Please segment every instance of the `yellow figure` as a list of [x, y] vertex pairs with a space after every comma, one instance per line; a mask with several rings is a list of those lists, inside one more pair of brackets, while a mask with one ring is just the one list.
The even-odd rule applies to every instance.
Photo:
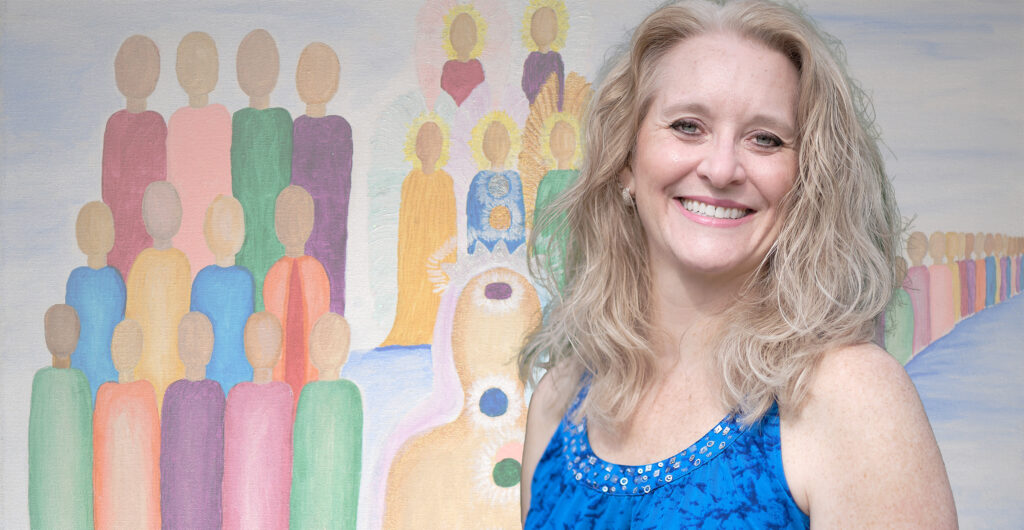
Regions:
[[154, 387], [158, 406], [162, 406], [163, 393], [169, 384], [184, 377], [185, 368], [178, 354], [177, 333], [180, 320], [189, 311], [191, 282], [190, 265], [184, 253], [172, 246], [172, 239], [180, 228], [182, 211], [178, 195], [173, 185], [165, 181], [157, 181], [147, 186], [142, 203], [142, 215], [147, 231], [154, 240], [153, 247], [143, 250], [136, 258], [129, 272], [127, 284], [126, 318], [137, 321], [141, 326], [143, 334], [142, 356], [135, 370], [135, 377], [150, 381]]
[[960, 240], [958, 234], [954, 232], [949, 232], [945, 233], [946, 243], [945, 253], [947, 261], [946, 265], [950, 269], [952, 278], [953, 307], [954, 311], [954, 321], [957, 322], [963, 318], [961, 307], [961, 286], [959, 268], [956, 257], [960, 254]]
[[439, 528], [519, 528], [519, 481], [526, 413], [522, 387], [512, 361], [526, 336], [540, 321], [540, 304], [534, 288], [522, 275], [508, 268], [496, 267], [476, 275], [460, 293], [453, 316], [451, 344], [454, 366], [466, 400], [457, 419], [407, 441], [394, 459], [388, 479], [383, 527], [389, 529], [422, 528], [425, 521]]
[[441, 168], [447, 163], [449, 140], [447, 126], [438, 115], [431, 113], [422, 116], [415, 121], [410, 129], [405, 151], [407, 159], [413, 162], [414, 167], [403, 182], [399, 210], [398, 259], [398, 292], [395, 319], [389, 334], [382, 346], [428, 344], [432, 342], [433, 329], [440, 297], [439, 291], [431, 280], [432, 273], [436, 273], [441, 262], [453, 262], [457, 232], [456, 207], [452, 177]]

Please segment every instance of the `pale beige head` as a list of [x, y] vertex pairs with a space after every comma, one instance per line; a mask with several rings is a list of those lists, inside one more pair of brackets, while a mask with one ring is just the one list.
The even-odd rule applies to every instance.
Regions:
[[482, 149], [485, 156], [492, 166], [502, 167], [507, 159], [511, 145], [511, 141], [509, 133], [504, 124], [496, 120], [490, 123], [485, 130], [482, 145]]
[[418, 131], [415, 146], [415, 151], [418, 158], [425, 173], [432, 173], [437, 163], [440, 158], [443, 146], [443, 134], [438, 124], [432, 121], [426, 121], [420, 127]]
[[244, 344], [246, 357], [254, 369], [254, 378], [259, 381], [261, 372], [267, 375], [264, 379], [268, 379], [273, 368], [280, 358], [283, 338], [281, 325], [277, 317], [266, 311], [252, 314], [247, 320], [244, 332]]
[[273, 90], [278, 79], [280, 59], [276, 43], [271, 35], [265, 29], [256, 29], [246, 35], [240, 44], [237, 52], [236, 69], [239, 86], [250, 98], [267, 97]]
[[928, 246], [928, 253], [934, 264], [938, 264], [942, 263], [946, 252], [946, 237], [944, 233], [936, 231], [930, 236]]
[[89, 258], [90, 266], [96, 265], [103, 266], [106, 262], [106, 257], [113, 247], [114, 243], [114, 224], [111, 210], [106, 204], [100, 201], [93, 201], [86, 204], [80, 209], [76, 222], [76, 237], [79, 249]]
[[186, 378], [194, 381], [204, 379], [206, 367], [211, 358], [214, 344], [214, 334], [211, 322], [205, 314], [197, 311], [185, 313], [180, 322], [178, 328], [178, 352], [186, 370]]
[[72, 306], [64, 304], [57, 304], [50, 307], [46, 312], [44, 318], [44, 334], [46, 345], [54, 359], [54, 367], [70, 367], [70, 357], [76, 349], [80, 333], [80, 322], [76, 311]]
[[461, 13], [454, 18], [451, 24], [449, 39], [452, 46], [456, 53], [459, 60], [467, 60], [476, 44], [478, 37], [476, 23], [472, 17], [466, 13]]
[[340, 369], [348, 359], [350, 342], [350, 329], [348, 323], [341, 315], [328, 312], [321, 316], [314, 325], [310, 337], [310, 360], [318, 370], [320, 380], [329, 380], [336, 379]]
[[897, 270], [897, 277], [902, 285], [905, 280], [908, 268], [906, 260], [902, 256], [898, 256], [894, 259]]
[[115, 79], [118, 89], [126, 98], [144, 100], [149, 97], [155, 89], [160, 74], [160, 60], [158, 48], [152, 40], [142, 35], [134, 35], [127, 38], [122, 44], [115, 58], [114, 68], [115, 72]]
[[136, 320], [126, 319], [115, 326], [111, 342], [111, 354], [114, 367], [119, 372], [119, 382], [131, 382], [133, 378], [133, 372], [141, 357], [143, 344], [143, 332], [140, 324]]
[[945, 255], [948, 263], [952, 263], [956, 260], [959, 253], [960, 245], [959, 235], [955, 232], [947, 232], [945, 235]]
[[551, 152], [555, 159], [559, 169], [570, 169], [577, 142], [576, 133], [573, 127], [563, 120], [559, 120], [553, 126], [550, 133], [549, 143]]
[[296, 88], [302, 101], [307, 104], [326, 104], [333, 98], [337, 91], [339, 82], [340, 64], [337, 55], [330, 46], [320, 42], [315, 42], [308, 45], [302, 52], [298, 61], [296, 76]]
[[275, 206], [275, 227], [278, 239], [285, 247], [286, 256], [295, 257], [303, 255], [306, 242], [311, 234], [314, 222], [314, 201], [308, 192], [300, 186], [290, 185], [278, 195]]
[[983, 248], [986, 255], [993, 255], [995, 248], [995, 238], [993, 234], [987, 233], [984, 238]]
[[245, 228], [244, 213], [240, 202], [232, 196], [218, 195], [211, 203], [206, 212], [203, 229], [207, 245], [213, 254], [218, 265], [225, 266], [233, 264], [235, 255], [239, 252], [244, 242]]
[[911, 265], [916, 266], [921, 265], [928, 250], [928, 238], [920, 231], [911, 233], [907, 241], [906, 248], [907, 254], [911, 261]]
[[215, 42], [210, 35], [198, 31], [187, 34], [180, 42], [177, 49], [176, 72], [178, 81], [183, 90], [190, 96], [201, 96], [206, 95], [213, 91], [219, 79], [219, 58]]
[[975, 235], [969, 232], [964, 234], [965, 257], [973, 257], [973, 253], [975, 252]]
[[142, 216], [148, 233], [154, 240], [154, 248], [165, 248], [170, 246], [170, 241], [177, 233], [180, 227], [182, 216], [182, 208], [178, 193], [173, 184], [167, 181], [155, 181], [148, 185], [143, 196], [142, 209]]
[[534, 12], [531, 19], [530, 32], [531, 37], [537, 45], [540, 50], [545, 52], [550, 49], [550, 45], [554, 42], [558, 34], [558, 20], [556, 12], [552, 8], [544, 6], [538, 9]]

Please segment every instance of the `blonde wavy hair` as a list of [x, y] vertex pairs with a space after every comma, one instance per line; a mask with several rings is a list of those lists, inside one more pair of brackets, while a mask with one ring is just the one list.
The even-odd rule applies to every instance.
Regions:
[[651, 279], [646, 241], [637, 212], [621, 198], [619, 174], [629, 164], [637, 133], [653, 96], [653, 81], [661, 58], [681, 40], [715, 31], [732, 32], [761, 43], [789, 58], [799, 71], [798, 129], [799, 170], [793, 187], [781, 202], [781, 228], [776, 242], [742, 288], [721, 331], [712, 339], [713, 356], [722, 377], [723, 402], [749, 423], [758, 420], [776, 402], [784, 410], [798, 408], [817, 360], [829, 349], [873, 339], [876, 317], [883, 312], [898, 281], [895, 259], [900, 251], [901, 220], [884, 167], [869, 101], [846, 72], [843, 48], [794, 7], [758, 0], [719, 4], [698, 0], [665, 6], [650, 15], [635, 31], [628, 50], [612, 62], [585, 118], [585, 156], [577, 182], [542, 214], [531, 236], [532, 268], [537, 278], [551, 278], [550, 249], [536, 249], [536, 235], [547, 229], [566, 233], [566, 288], [548, 304], [543, 325], [530, 336], [518, 357], [520, 376], [530, 382], [540, 370], [557, 366], [576, 387], [562, 398], [567, 406], [584, 383], [590, 387], [577, 416], [616, 428], [633, 413], [644, 391], [655, 378], [651, 339]]

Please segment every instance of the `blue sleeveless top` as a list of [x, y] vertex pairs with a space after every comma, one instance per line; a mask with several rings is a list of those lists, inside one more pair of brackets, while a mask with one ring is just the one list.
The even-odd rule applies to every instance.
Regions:
[[734, 415], [727, 416], [697, 442], [671, 458], [643, 466], [623, 466], [606, 462], [595, 455], [589, 444], [585, 418], [579, 425], [569, 419], [587, 392], [583, 389], [561, 421], [539, 462], [532, 478], [530, 508], [525, 525], [525, 529], [576, 528], [612, 529], [698, 528], [809, 528], [809, 518], [799, 509], [791, 495], [783, 473], [778, 410], [776, 405], [758, 422], [750, 426], [742, 426]]

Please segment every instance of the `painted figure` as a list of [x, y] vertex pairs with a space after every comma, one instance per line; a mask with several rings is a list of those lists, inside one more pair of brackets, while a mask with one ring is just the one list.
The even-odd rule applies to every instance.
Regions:
[[976, 296], [977, 277], [976, 264], [974, 258], [975, 239], [974, 234], [970, 232], [963, 234], [962, 244], [963, 248], [962, 263], [964, 268], [964, 272], [962, 284], [965, 293], [966, 303], [966, 315], [972, 315], [976, 310], [976, 305], [977, 301]]
[[153, 240], [153, 246], [140, 253], [128, 276], [127, 286], [126, 317], [136, 321], [142, 326], [144, 343], [141, 358], [136, 369], [136, 376], [151, 382], [156, 392], [158, 404], [162, 403], [164, 391], [169, 384], [183, 377], [184, 368], [178, 355], [176, 336], [179, 322], [189, 308], [191, 275], [189, 263], [183, 252], [172, 246], [172, 239], [180, 226], [181, 204], [173, 185], [165, 181], [152, 183], [147, 189], [142, 203], [142, 213], [147, 229]]
[[93, 476], [95, 523], [97, 529], [120, 529], [125, 528], [155, 530], [161, 528], [160, 497], [160, 423], [154, 390], [150, 381], [134, 379], [134, 370], [141, 357], [143, 345], [143, 331], [141, 326], [133, 320], [123, 320], [115, 329], [110, 346], [114, 363], [119, 375], [118, 381], [102, 384], [98, 394], [93, 423], [94, 445], [94, 472]]
[[295, 528], [356, 529], [362, 458], [363, 409], [361, 391], [354, 383], [337, 376], [348, 358], [350, 330], [344, 318], [334, 313], [326, 313], [318, 319], [310, 337], [311, 359], [319, 373], [319, 380], [308, 382], [302, 391], [296, 415], [294, 431], [294, 452], [290, 511], [290, 527]]
[[197, 274], [192, 284], [190, 310], [202, 312], [212, 323], [215, 339], [212, 357], [206, 368], [206, 377], [218, 382], [226, 395], [235, 384], [252, 379], [252, 368], [247, 361], [244, 346], [244, 329], [246, 321], [254, 311], [253, 277], [249, 271], [235, 263], [235, 256], [241, 248], [245, 235], [244, 216], [241, 204], [231, 196], [220, 195], [216, 197], [207, 210], [204, 223], [205, 240], [216, 261]]
[[475, 275], [459, 293], [451, 327], [451, 350], [462, 402], [455, 419], [408, 440], [393, 461], [387, 480], [386, 500], [383, 527], [389, 529], [419, 528], [425, 520], [445, 528], [470, 528], [484, 526], [516, 529], [519, 524], [519, 482], [526, 411], [522, 385], [508, 360], [517, 352], [523, 337], [540, 322], [540, 304], [534, 289], [526, 278], [508, 268], [496, 267]]
[[910, 297], [914, 316], [914, 328], [913, 351], [915, 355], [931, 342], [931, 323], [929, 293], [930, 295], [929, 269], [923, 265], [923, 260], [928, 248], [928, 240], [922, 232], [914, 232], [909, 237], [906, 245], [907, 253], [911, 261], [904, 286]]
[[81, 331], [72, 361], [72, 367], [81, 370], [89, 381], [93, 402], [102, 383], [118, 379], [111, 359], [110, 342], [114, 328], [124, 317], [126, 298], [126, 286], [118, 269], [107, 264], [107, 256], [114, 244], [114, 223], [110, 208], [102, 202], [94, 201], [82, 206], [76, 221], [76, 235], [79, 248], [87, 257], [87, 264], [72, 271], [67, 281], [65, 302], [76, 309], [80, 323]]
[[975, 236], [974, 250], [977, 256], [975, 263], [976, 277], [975, 279], [976, 287], [975, 313], [986, 307], [987, 289], [987, 269], [984, 251], [985, 237], [984, 233], [979, 232]]
[[232, 194], [231, 159], [232, 128], [230, 112], [222, 105], [209, 103], [209, 93], [213, 91], [218, 81], [219, 59], [215, 42], [207, 33], [191, 32], [182, 39], [177, 49], [176, 73], [179, 84], [188, 96], [188, 105], [175, 111], [168, 121], [167, 152], [167, 180], [175, 185], [181, 199], [183, 211], [181, 228], [173, 240], [175, 247], [180, 249], [187, 255], [194, 275], [216, 260], [203, 238], [203, 225], [206, 209], [216, 196]]
[[450, 95], [457, 105], [461, 105], [473, 90], [484, 81], [485, 76], [483, 67], [478, 58], [484, 47], [484, 40], [486, 36], [486, 25], [478, 11], [468, 4], [462, 4], [453, 8], [445, 18], [444, 35], [444, 46], [450, 59], [444, 64], [440, 81], [442, 89]]
[[943, 262], [946, 251], [946, 238], [942, 232], [934, 232], [929, 240], [929, 254], [934, 264], [928, 268], [929, 276], [929, 312], [931, 320], [931, 343], [951, 331], [955, 323], [953, 280], [952, 272], [947, 265]]
[[126, 108], [116, 112], [108, 119], [104, 136], [102, 163], [102, 199], [112, 210], [115, 227], [115, 244], [108, 257], [110, 264], [119, 270], [123, 277], [127, 275], [138, 254], [153, 243], [140, 216], [143, 195], [149, 183], [165, 180], [167, 168], [166, 151], [167, 129], [162, 116], [156, 112], [146, 110], [146, 100], [153, 92], [159, 77], [160, 63], [159, 52], [154, 42], [145, 36], [133, 35], [123, 42], [115, 59], [115, 78], [118, 89], [126, 98]]
[[884, 315], [884, 348], [902, 364], [906, 364], [913, 355], [914, 323], [914, 315], [912, 301], [907, 289], [907, 264], [903, 257], [897, 257], [897, 263], [903, 274], [901, 275], [903, 287], [896, 289]]
[[277, 237], [285, 248], [285, 256], [278, 260], [267, 274], [264, 291], [265, 308], [279, 319], [283, 329], [284, 353], [274, 369], [274, 380], [288, 382], [297, 401], [304, 384], [317, 378], [316, 368], [309, 360], [309, 336], [316, 319], [329, 310], [330, 296], [330, 286], [326, 271], [316, 258], [304, 254], [307, 241], [312, 230], [315, 214], [314, 200], [302, 187], [292, 185], [282, 191], [276, 201], [275, 218]]
[[272, 380], [274, 367], [281, 355], [282, 331], [278, 319], [268, 312], [251, 314], [245, 327], [245, 351], [253, 370], [252, 382], [238, 383], [231, 391], [227, 399], [225, 418], [223, 502], [223, 522], [225, 530], [288, 529], [292, 463], [292, 435], [294, 402], [291, 389], [286, 383]]
[[69, 305], [59, 304], [49, 307], [44, 318], [44, 333], [46, 345], [52, 356], [52, 366], [40, 369], [33, 378], [28, 432], [29, 468], [28, 485], [29, 515], [32, 528], [93, 528], [92, 423], [92, 402], [88, 379], [80, 370], [72, 367], [72, 355], [79, 340], [80, 324], [75, 309]]
[[531, 51], [524, 64], [521, 86], [530, 104], [534, 102], [544, 83], [553, 76], [557, 84], [557, 108], [561, 111], [565, 85], [564, 65], [561, 56], [558, 52], [565, 44], [565, 39], [568, 28], [568, 13], [563, 2], [556, 0], [532, 0], [526, 10], [523, 22], [523, 43]]
[[325, 268], [331, 287], [331, 311], [344, 315], [345, 303], [345, 278], [348, 232], [348, 221], [353, 147], [351, 126], [343, 117], [335, 115], [326, 116], [326, 106], [338, 89], [340, 65], [336, 53], [326, 44], [317, 42], [307, 46], [300, 55], [296, 76], [296, 88], [306, 107], [306, 113], [294, 121], [291, 183], [305, 188], [313, 198], [315, 207], [315, 220], [310, 238], [306, 243], [305, 253], [319, 260]]
[[985, 266], [986, 285], [985, 298], [985, 306], [989, 307], [998, 303], [999, 276], [996, 261], [994, 254], [995, 250], [995, 237], [991, 234], [986, 234], [984, 238], [984, 242], [983, 246], [985, 254], [984, 260]]
[[498, 241], [503, 241], [509, 252], [513, 252], [525, 242], [525, 213], [522, 184], [518, 173], [512, 169], [506, 169], [512, 157], [518, 155], [520, 144], [519, 132], [513, 120], [503, 111], [495, 111], [486, 115], [473, 129], [474, 154], [480, 167], [484, 168], [475, 175], [470, 185], [466, 206], [468, 230], [468, 253], [476, 252], [479, 243], [489, 251], [493, 251]]
[[456, 206], [452, 178], [443, 168], [448, 159], [449, 138], [447, 125], [437, 114], [424, 114], [410, 126], [405, 155], [415, 165], [403, 182], [399, 211], [397, 257], [398, 262], [397, 273], [398, 293], [394, 323], [382, 346], [430, 344], [440, 296], [431, 280], [431, 271], [440, 271], [440, 264], [454, 262], [455, 239], [457, 235]]
[[237, 56], [237, 74], [239, 86], [249, 97], [250, 106], [234, 113], [232, 124], [231, 162], [233, 194], [243, 206], [245, 217], [245, 241], [237, 257], [238, 263], [253, 273], [255, 310], [263, 311], [262, 291], [264, 279], [271, 266], [284, 254], [284, 248], [274, 235], [274, 203], [279, 193], [291, 182], [292, 143], [293, 126], [291, 116], [285, 108], [270, 108], [270, 95], [276, 84], [279, 71], [279, 57], [276, 43], [267, 31], [258, 29], [248, 33], [239, 46]]
[[962, 286], [959, 266], [956, 262], [956, 257], [959, 253], [959, 238], [957, 233], [953, 232], [948, 232], [944, 234], [945, 243], [944, 252], [946, 261], [944, 262], [950, 271], [950, 276], [952, 285], [951, 290], [953, 299], [952, 302], [954, 313], [954, 324], [962, 319], [964, 314], [962, 310], [961, 292]]
[[161, 416], [161, 509], [163, 525], [168, 528], [218, 528], [222, 526], [221, 499], [221, 488], [223, 473], [224, 419], [225, 397], [219, 383], [205, 378], [206, 366], [210, 359], [214, 343], [214, 330], [208, 318], [201, 312], [191, 312], [182, 317], [178, 332], [179, 353], [185, 368], [185, 378], [172, 383], [165, 394]]

